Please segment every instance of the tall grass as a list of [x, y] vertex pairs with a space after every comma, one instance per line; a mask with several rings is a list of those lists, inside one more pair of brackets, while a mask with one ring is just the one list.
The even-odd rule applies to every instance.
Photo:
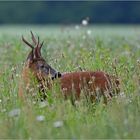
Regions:
[[[77, 28], [73, 27], [38, 27], [34, 26], [26, 27], [27, 26], [19, 27], [1, 27], [0, 40], [0, 138], [23, 138], [27, 139], [36, 138], [61, 138], [70, 139], [116, 138], [140, 138], [139, 128], [140, 130], [140, 59], [140, 54], [139, 27], [126, 27], [122, 26], [118, 27], [113, 26], [111, 27], [83, 27]], [[48, 92], [49, 96], [48, 100], [44, 102], [37, 101], [29, 97], [25, 103], [18, 99], [18, 88], [23, 64], [30, 49], [23, 44], [21, 40], [22, 33], [30, 41], [30, 30], [40, 36], [41, 40], [45, 41], [42, 51], [43, 56], [52, 67], [62, 72], [71, 71], [77, 71], [81, 69], [88, 70], [103, 70], [111, 74], [117, 74], [121, 81], [121, 91], [119, 97], [115, 98], [106, 106], [101, 103], [94, 104], [88, 103], [83, 99], [79, 102], [78, 101], [75, 108], [69, 100], [65, 101], [60, 98], [58, 98], [61, 93], [57, 86], [51, 91]]]

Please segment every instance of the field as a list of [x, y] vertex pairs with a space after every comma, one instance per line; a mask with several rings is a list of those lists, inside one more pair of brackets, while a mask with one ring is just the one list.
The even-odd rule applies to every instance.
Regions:
[[[0, 138], [35, 139], [44, 138], [53, 139], [57, 138], [70, 139], [91, 139], [104, 138], [108, 139], [123, 138], [140, 138], [140, 61], [140, 27], [131, 25], [132, 26], [90, 26], [92, 27], [72, 26], [68, 27], [66, 26], [1, 26], [0, 29]], [[121, 81], [121, 89], [119, 97], [114, 97], [110, 103], [105, 107], [102, 102], [93, 104], [88, 102], [83, 98], [74, 107], [69, 100], [65, 101], [56, 97], [55, 94], [61, 94], [57, 89], [49, 92], [50, 95], [47, 101], [40, 102], [30, 98], [24, 103], [18, 98], [18, 88], [23, 64], [30, 50], [21, 40], [21, 35], [24, 35], [26, 39], [30, 40], [30, 30], [32, 30], [35, 34], [39, 36], [42, 41], [44, 40], [44, 45], [42, 49], [42, 53], [47, 62], [54, 68], [61, 72], [72, 71], [76, 71], [80, 70], [79, 67], [85, 70], [102, 70], [112, 74], [118, 75]]]

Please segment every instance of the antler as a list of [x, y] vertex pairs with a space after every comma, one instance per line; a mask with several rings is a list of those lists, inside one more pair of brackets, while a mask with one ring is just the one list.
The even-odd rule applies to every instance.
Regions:
[[44, 43], [44, 40], [39, 47], [39, 49], [40, 51]]
[[32, 32], [31, 30], [30, 33], [31, 31], [32, 40], [35, 46], [37, 43], [37, 42], [33, 33]]
[[38, 47], [38, 52], [41, 57], [41, 49], [44, 43], [44, 40]]
[[31, 30], [31, 34], [33, 42], [36, 46], [35, 51], [36, 58], [37, 57], [41, 57], [41, 49], [43, 45], [44, 41], [40, 44], [39, 38], [39, 36], [37, 41], [36, 39], [32, 31]]
[[26, 44], [33, 49], [35, 48], [26, 40], [25, 39], [22, 34], [22, 41]]
[[[30, 44], [27, 40], [25, 40], [25, 38], [22, 36], [22, 40], [25, 44], [27, 44], [28, 46], [32, 48], [32, 53], [33, 53], [33, 55], [35, 58], [40, 58], [41, 57], [41, 48], [42, 48], [44, 42], [43, 42], [40, 44], [39, 35], [37, 39], [37, 41], [32, 31], [29, 32], [31, 33], [32, 40], [34, 44], [34, 46]], [[34, 47], [35, 46], [35, 47]]]
[[38, 36], [38, 40], [35, 48], [35, 53], [34, 53], [37, 58], [40, 58], [41, 56], [40, 47], [39, 38]]

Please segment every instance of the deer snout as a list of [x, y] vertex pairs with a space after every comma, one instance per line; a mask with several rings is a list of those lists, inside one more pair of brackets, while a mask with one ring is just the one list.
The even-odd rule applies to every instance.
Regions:
[[53, 79], [58, 78], [62, 76], [63, 75], [59, 72], [54, 72], [56, 73], [52, 76], [52, 80], [55, 80]]

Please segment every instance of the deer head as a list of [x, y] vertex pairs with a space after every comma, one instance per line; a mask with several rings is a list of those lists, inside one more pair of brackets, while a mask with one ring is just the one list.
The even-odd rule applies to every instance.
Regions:
[[43, 41], [41, 44], [38, 36], [37, 40], [32, 32], [31, 31], [32, 42], [33, 40], [33, 45], [26, 40], [25, 39], [22, 35], [22, 40], [26, 45], [32, 49], [27, 58], [26, 62], [27, 62], [26, 64], [27, 66], [35, 76], [36, 77], [38, 81], [43, 80], [48, 78], [48, 77], [52, 79], [52, 80], [56, 78], [61, 77], [61, 73], [59, 72], [58, 72], [49, 65], [46, 62], [43, 58], [41, 54], [41, 49], [43, 45]]

